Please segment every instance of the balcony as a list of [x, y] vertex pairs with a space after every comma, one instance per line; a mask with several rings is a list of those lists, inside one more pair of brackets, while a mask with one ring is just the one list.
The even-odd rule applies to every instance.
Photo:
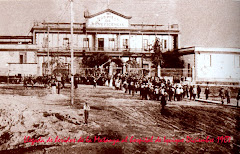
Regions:
[[[153, 49], [149, 49], [148, 51], [148, 49], [138, 48], [117, 48], [101, 47], [102, 48], [98, 47], [75, 47], [73, 48], [74, 52], [84, 52], [82, 51], [89, 52], [96, 52], [94, 51], [101, 52], [126, 52], [147, 53], [152, 53], [153, 51]], [[49, 48], [49, 52], [70, 52], [70, 49], [68, 48], [61, 48], [57, 47], [55, 48]], [[48, 50], [44, 49], [39, 48], [39, 51], [41, 51], [48, 52], [46, 51]]]
[[[135, 55], [140, 56], [143, 54], [149, 54], [153, 53], [153, 50], [145, 50], [142, 48], [108, 48], [110, 47], [102, 48], [97, 48], [99, 47], [92, 48], [82, 47], [78, 48], [76, 47], [72, 50], [74, 50], [74, 55], [77, 56], [83, 56], [83, 52], [85, 52], [86, 55], [94, 53], [105, 53], [111, 56], [128, 56]], [[70, 56], [70, 49], [66, 48], [50, 48], [49, 51], [49, 55], [52, 56]], [[38, 52], [38, 56], [47, 56], [47, 50], [43, 49], [39, 49]]]

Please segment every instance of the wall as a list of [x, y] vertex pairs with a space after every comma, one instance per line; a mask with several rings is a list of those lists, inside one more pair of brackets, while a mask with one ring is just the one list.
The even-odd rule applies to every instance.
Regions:
[[187, 54], [189, 55], [184, 55], [180, 58], [184, 61], [184, 68], [188, 68], [188, 64], [190, 64], [190, 68], [195, 67], [194, 64], [194, 54]]
[[[11, 68], [10, 68], [12, 64], [13, 63], [17, 65], [22, 65], [24, 64], [20, 64], [20, 55], [23, 55], [24, 58], [23, 63], [36, 63], [36, 52], [32, 51], [17, 51], [19, 49], [16, 49], [16, 51], [2, 51], [0, 53], [0, 60], [1, 58], [0, 67], [0, 76], [7, 76], [9, 72], [10, 74], [11, 72]], [[16, 69], [18, 69], [18, 67], [21, 71], [22, 67], [21, 69], [22, 66], [16, 66], [17, 67]], [[17, 46], [11, 46], [10, 44], [9, 48], [12, 48]], [[14, 70], [15, 68], [15, 66], [14, 65]], [[5, 50], [10, 50], [8, 49], [7, 49]], [[10, 70], [10, 72], [7, 71]]]
[[38, 71], [36, 62], [35, 64], [9, 64], [9, 75], [12, 76], [20, 74], [23, 76], [34, 75], [38, 75], [37, 73]]
[[0, 56], [1, 61], [0, 66], [0, 75], [3, 76], [7, 76], [8, 74], [9, 67], [8, 63], [19, 63], [19, 52], [15, 51], [1, 51]]
[[240, 82], [240, 64], [239, 62], [240, 54], [235, 53], [230, 53], [224, 52], [220, 53], [208, 52], [198, 52], [200, 53], [196, 53], [196, 80], [199, 81], [223, 81], [223, 82], [227, 81], [232, 82]]

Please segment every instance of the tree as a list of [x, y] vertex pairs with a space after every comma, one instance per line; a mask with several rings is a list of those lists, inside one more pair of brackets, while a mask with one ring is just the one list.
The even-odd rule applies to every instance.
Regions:
[[184, 63], [180, 58], [180, 53], [179, 55], [178, 51], [170, 51], [162, 53], [160, 46], [160, 44], [159, 39], [156, 38], [153, 48], [154, 49], [154, 53], [152, 54], [151, 58], [153, 65], [153, 67], [157, 69], [158, 65], [159, 65], [163, 68], [184, 68]]
[[117, 58], [110, 60], [115, 63], [118, 67], [122, 67], [123, 66], [123, 62], [120, 58]]
[[163, 58], [163, 62], [161, 66], [163, 68], [184, 68], [184, 60], [183, 62], [180, 58], [180, 53], [179, 55], [178, 51], [170, 51], [166, 52], [162, 54]]
[[85, 66], [90, 68], [94, 68], [95, 66], [99, 67], [101, 65], [105, 63], [110, 59], [109, 56], [103, 53], [95, 53], [91, 55], [84, 55], [82, 60], [82, 64]]
[[160, 46], [160, 42], [158, 38], [156, 36], [155, 42], [153, 48], [154, 52], [151, 56], [151, 59], [153, 66], [151, 67], [155, 68], [155, 75], [157, 75], [157, 69], [159, 64], [161, 67], [161, 64], [163, 60], [162, 54]]

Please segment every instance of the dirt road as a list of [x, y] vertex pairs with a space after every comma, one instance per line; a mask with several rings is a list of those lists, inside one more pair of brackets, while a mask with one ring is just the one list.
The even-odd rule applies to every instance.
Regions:
[[[114, 90], [108, 87], [100, 87], [94, 88], [88, 85], [81, 85], [75, 91], [75, 103], [71, 107], [69, 99], [70, 89], [66, 89], [62, 90], [60, 95], [51, 95], [49, 89], [39, 88], [29, 88], [23, 91], [22, 87], [1, 87], [0, 92], [0, 109], [1, 113], [0, 122], [0, 150], [4, 153], [24, 152], [31, 153], [113, 153], [178, 153], [182, 152], [189, 153], [216, 153], [214, 152], [234, 153], [239, 150], [240, 140], [239, 132], [240, 128], [240, 110], [232, 107], [228, 107], [212, 104], [207, 104], [185, 100], [180, 102], [168, 102], [165, 110], [161, 111], [160, 102], [147, 100], [141, 100], [138, 94], [133, 97], [121, 91]], [[83, 102], [88, 102], [91, 107], [89, 121], [88, 125], [83, 124]], [[225, 137], [225, 143], [217, 143], [223, 141], [221, 136]]]

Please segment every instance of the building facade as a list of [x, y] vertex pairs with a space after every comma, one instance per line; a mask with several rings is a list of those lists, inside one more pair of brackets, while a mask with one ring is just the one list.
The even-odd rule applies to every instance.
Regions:
[[[125, 62], [130, 59], [134, 59], [143, 67], [149, 68], [151, 65], [148, 58], [153, 52], [153, 46], [156, 39], [158, 39], [160, 43], [161, 49], [164, 52], [178, 49], [179, 43], [179, 30], [177, 24], [169, 25], [162, 25], [138, 23], [131, 23], [131, 17], [123, 15], [110, 9], [107, 9], [103, 11], [92, 15], [85, 13], [85, 23], [74, 23], [74, 30], [73, 40], [71, 40], [70, 27], [70, 23], [45, 23], [35, 22], [31, 30], [32, 36], [27, 38], [31, 40], [29, 41], [23, 40], [19, 42], [19, 40], [13, 41], [15, 43], [6, 43], [7, 41], [3, 39], [0, 41], [5, 43], [0, 44], [1, 56], [6, 60], [0, 63], [2, 63], [0, 67], [4, 70], [9, 70], [8, 74], [12, 75], [17, 74], [27, 75], [31, 74], [40, 76], [46, 74], [46, 63], [49, 63], [52, 59], [57, 58], [67, 65], [70, 64], [70, 44], [73, 42], [75, 67], [78, 67], [77, 63], [81, 60], [83, 53], [87, 55], [98, 53], [104, 53], [112, 57], [116, 57], [120, 58]], [[0, 73], [6, 75], [6, 71]], [[32, 71], [27, 71], [24, 69], [30, 70]], [[15, 38], [18, 39], [24, 39], [22, 38]]]
[[0, 67], [0, 76], [12, 76], [22, 74], [37, 74], [38, 71], [39, 73], [37, 62], [37, 51], [36, 45], [32, 45], [32, 36], [0, 36], [0, 60], [1, 58]]

